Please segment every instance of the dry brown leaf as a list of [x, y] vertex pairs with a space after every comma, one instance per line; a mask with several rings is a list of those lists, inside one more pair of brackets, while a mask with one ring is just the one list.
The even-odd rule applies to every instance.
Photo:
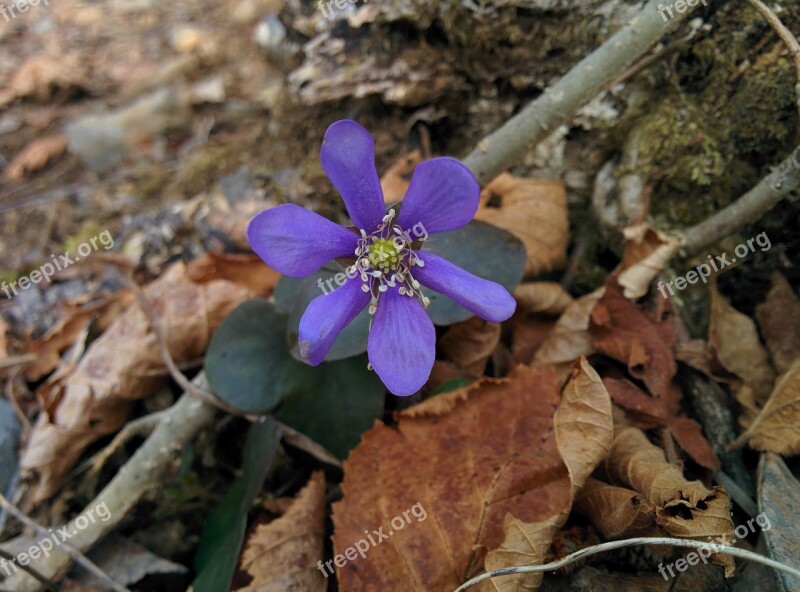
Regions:
[[782, 374], [788, 370], [796, 359], [800, 357], [800, 301], [783, 275], [776, 272], [772, 276], [772, 285], [765, 302], [756, 307], [756, 317], [774, 365], [778, 372]]
[[[61, 478], [91, 443], [103, 436], [117, 431], [124, 423], [135, 401], [151, 394], [164, 379], [153, 372], [164, 369], [164, 364], [144, 313], [137, 307], [131, 307], [111, 324], [107, 331], [92, 343], [72, 374], [44, 384], [37, 393], [42, 403], [42, 410], [20, 462], [22, 472], [30, 478], [29, 501], [36, 503], [47, 499], [58, 488]], [[251, 295], [249, 291], [228, 281], [218, 280], [205, 284], [194, 283], [187, 277], [185, 265], [178, 263], [169, 268], [162, 277], [146, 287], [145, 292], [161, 322], [170, 352], [177, 363], [197, 358], [203, 354], [214, 331], [232, 309]]]
[[527, 282], [519, 285], [514, 291], [514, 296], [520, 306], [529, 312], [558, 316], [564, 313], [570, 304], [574, 302], [573, 298], [558, 282]]
[[[568, 470], [571, 486], [571, 493], [563, 502], [561, 510], [541, 521], [527, 523], [509, 513], [504, 518], [504, 541], [498, 549], [490, 550], [486, 557], [485, 566], [487, 571], [518, 565], [543, 563], [554, 534], [564, 524], [570, 513], [574, 498], [598, 464], [604, 460], [610, 449], [613, 437], [613, 422], [610, 398], [599, 376], [583, 357], [576, 365], [564, 390], [561, 403], [554, 414], [553, 425], [559, 454]], [[501, 592], [520, 592], [538, 589], [543, 574], [526, 574], [495, 579], [484, 585], [483, 589]]]
[[745, 414], [740, 420], [745, 425], [749, 424], [753, 415], [769, 397], [775, 381], [775, 372], [770, 364], [768, 355], [760, 341], [755, 323], [750, 318], [733, 308], [721, 295], [716, 286], [714, 281], [710, 286], [711, 296], [711, 304], [709, 334], [709, 343], [716, 358], [724, 368], [740, 378], [744, 385], [736, 397], [745, 408]]
[[273, 291], [281, 277], [280, 273], [267, 266], [260, 257], [252, 254], [225, 254], [207, 253], [198, 259], [191, 261], [187, 267], [187, 275], [192, 281], [206, 283], [215, 280], [227, 280], [249, 289], [254, 294], [261, 296], [269, 296]]
[[707, 341], [703, 339], [692, 339], [676, 343], [674, 349], [675, 359], [701, 372], [716, 381], [727, 383], [736, 378], [720, 365]]
[[654, 517], [654, 507], [637, 492], [627, 488], [610, 485], [595, 479], [589, 479], [577, 497], [575, 503], [577, 509], [589, 518], [600, 531], [606, 539], [651, 535], [656, 529]]
[[[482, 567], [486, 551], [501, 546], [505, 516], [509, 513], [525, 523], [541, 522], [560, 512], [570, 494], [570, 479], [556, 447], [552, 416], [560, 400], [555, 372], [518, 366], [505, 380], [486, 379], [464, 389], [439, 395], [400, 413], [396, 428], [379, 423], [365, 435], [344, 464], [343, 500], [333, 505], [335, 554], [365, 538], [364, 529], [394, 533], [390, 538], [370, 548], [365, 558], [358, 558], [337, 571], [341, 591], [358, 592], [377, 590], [412, 590], [451, 591]], [[400, 532], [391, 527], [391, 520], [418, 503], [425, 509], [427, 519], [409, 524]]]
[[54, 135], [36, 139], [25, 147], [9, 164], [4, 174], [6, 181], [10, 182], [19, 181], [29, 174], [44, 168], [48, 163], [62, 155], [66, 149], [66, 137], [62, 132]]
[[624, 296], [622, 288], [611, 275], [605, 286], [605, 292], [592, 311], [590, 330], [594, 338], [593, 345], [598, 351], [626, 365], [631, 376], [643, 382], [652, 396], [661, 400], [671, 415], [675, 413], [680, 395], [672, 386], [672, 380], [677, 371], [677, 367], [672, 350], [676, 340], [670, 315], [661, 318], [658, 311], [646, 312]]
[[481, 203], [475, 218], [487, 222], [511, 232], [525, 244], [527, 251], [526, 275], [535, 275], [556, 269], [564, 264], [569, 237], [569, 228], [566, 191], [562, 181], [514, 177], [507, 173], [502, 173], [488, 184], [481, 194]]
[[536, 314], [529, 314], [519, 310], [505, 326], [510, 327], [511, 337], [511, 353], [514, 363], [530, 364], [535, 354], [545, 342], [556, 325], [556, 321], [550, 317]]
[[553, 330], [538, 350], [534, 359], [534, 365], [542, 365], [571, 363], [583, 356], [591, 356], [595, 351], [592, 342], [592, 337], [589, 331], [591, 312], [604, 293], [604, 287], [577, 299], [569, 305], [557, 322]]
[[626, 241], [623, 257], [620, 267], [618, 282], [624, 289], [623, 293], [626, 298], [637, 299], [648, 293], [651, 281], [665, 268], [667, 263], [681, 247], [681, 239], [662, 232], [645, 223], [641, 223], [626, 228], [622, 231]]
[[691, 458], [701, 466], [715, 472], [720, 470], [721, 466], [720, 462], [708, 441], [702, 433], [702, 427], [700, 423], [692, 419], [684, 417], [672, 417], [669, 421], [667, 426], [670, 432], [681, 449], [688, 453]]
[[30, 353], [36, 354], [37, 360], [25, 368], [24, 376], [30, 381], [36, 381], [53, 371], [60, 364], [62, 352], [73, 345], [92, 322], [97, 321], [101, 328], [105, 328], [108, 322], [122, 312], [124, 308], [132, 302], [132, 295], [126, 291], [113, 294], [99, 302], [84, 306], [74, 305], [67, 303], [65, 311], [58, 323], [44, 336], [31, 342], [27, 348]]
[[451, 326], [439, 342], [440, 350], [445, 358], [453, 362], [468, 374], [480, 377], [484, 372], [487, 362], [500, 341], [502, 325], [485, 321], [477, 317], [473, 317], [468, 320]]
[[[730, 513], [728, 494], [719, 486], [710, 491], [699, 481], [687, 481], [677, 467], [666, 461], [663, 451], [651, 443], [639, 428], [626, 427], [616, 433], [611, 450], [605, 464], [606, 473], [614, 481], [622, 484], [642, 494], [648, 502], [654, 506], [656, 523], [670, 535], [682, 538], [701, 539], [705, 540], [709, 537], [731, 536], [733, 528]], [[729, 557], [721, 556], [717, 560], [723, 563], [728, 571], [733, 565]]]
[[76, 88], [87, 88], [87, 71], [85, 58], [73, 53], [61, 53], [57, 55], [49, 55], [45, 54], [33, 56], [24, 62], [12, 77], [10, 84], [0, 101], [0, 106], [15, 99], [24, 98], [31, 98], [40, 102], [48, 100], [56, 90], [70, 91]]
[[325, 481], [322, 473], [318, 472], [313, 474], [308, 483], [289, 504], [284, 514], [270, 523], [257, 525], [247, 538], [240, 561], [240, 568], [253, 577], [249, 584], [237, 592], [285, 592], [295, 590], [305, 592], [325, 592], [328, 583], [316, 564], [323, 558], [323, 541], [325, 526]]
[[749, 428], [740, 438], [748, 439], [751, 447], [760, 450], [788, 456], [800, 454], [800, 358], [793, 365], [778, 381], [771, 395]]
[[408, 188], [414, 170], [417, 164], [423, 161], [420, 150], [414, 150], [414, 151], [398, 159], [385, 173], [381, 178], [381, 184], [383, 192], [384, 201], [387, 205], [402, 201]]

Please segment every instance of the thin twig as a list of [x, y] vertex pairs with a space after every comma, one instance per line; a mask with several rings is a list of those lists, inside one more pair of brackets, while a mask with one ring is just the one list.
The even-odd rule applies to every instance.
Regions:
[[720, 553], [746, 560], [754, 561], [791, 575], [800, 579], [800, 570], [773, 560], [753, 552], [729, 546], [685, 539], [677, 539], [666, 537], [640, 537], [608, 542], [586, 548], [573, 553], [559, 560], [543, 565], [535, 565], [517, 566], [499, 569], [476, 576], [457, 588], [454, 592], [460, 592], [483, 581], [502, 576], [525, 573], [534, 573], [554, 571], [581, 559], [604, 552], [627, 547], [642, 545], [667, 545], [700, 549], [713, 549], [713, 553]]
[[773, 29], [786, 46], [797, 71], [797, 81], [795, 87], [798, 100], [798, 109], [800, 109], [800, 44], [788, 28], [782, 22], [778, 16], [765, 4], [760, 0], [748, 0], [749, 3], [757, 10]]
[[27, 364], [36, 360], [37, 356], [34, 354], [26, 354], [7, 358], [0, 360], [0, 370], [14, 367], [27, 365]]
[[789, 156], [747, 193], [726, 207], [702, 222], [679, 234], [683, 242], [683, 251], [687, 256], [695, 254], [705, 247], [715, 243], [736, 231], [738, 228], [756, 221], [793, 190], [800, 185], [800, 145]]
[[[101, 569], [78, 550], [73, 547], [68, 543], [62, 540], [59, 547], [63, 547], [73, 560], [78, 564], [94, 575], [116, 592], [131, 592], [130, 590], [118, 584], [112, 579]], [[7, 500], [1, 493], [0, 496], [0, 504], [13, 516], [44, 539], [50, 539], [51, 533], [46, 529], [28, 517]]]
[[578, 63], [555, 84], [497, 130], [479, 142], [477, 146], [463, 162], [475, 175], [481, 184], [485, 184], [518, 160], [524, 152], [533, 147], [560, 125], [569, 120], [581, 106], [587, 103], [645, 53], [667, 32], [692, 13], [692, 8], [666, 21], [661, 17], [658, 8], [660, 0], [651, 0], [642, 7], [635, 17], [593, 52]]

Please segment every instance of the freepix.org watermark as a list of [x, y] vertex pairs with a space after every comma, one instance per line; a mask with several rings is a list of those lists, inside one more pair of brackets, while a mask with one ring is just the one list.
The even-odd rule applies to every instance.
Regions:
[[731, 546], [738, 540], [742, 540], [750, 533], [755, 533], [755, 529], [754, 522], [764, 531], [770, 530], [771, 524], [765, 513], [761, 513], [754, 518], [749, 519], [746, 524], [740, 524], [734, 530], [734, 537], [730, 540], [725, 536], [716, 537], [714, 544], [710, 542], [702, 547], [696, 552], [693, 551], [687, 554], [685, 558], [681, 558], [672, 563], [664, 564], [659, 564], [658, 571], [666, 581], [675, 576], [673, 566], [680, 572], [686, 571], [688, 567], [696, 565], [702, 560], [704, 564], [707, 564], [709, 556], [721, 549], [716, 544]]
[[8, 4], [3, 4], [0, 0], [0, 15], [2, 15], [7, 23], [8, 22], [17, 17], [17, 12], [22, 13], [27, 12], [30, 7], [38, 6], [40, 3], [46, 6], [50, 6], [48, 0], [17, 0]]
[[[670, 19], [675, 17], [674, 10], [680, 13], [685, 13], [687, 9], [693, 8], [697, 6], [701, 3], [705, 6], [708, 6], [707, 0], [677, 0], [676, 2], [670, 3], [665, 6], [662, 3], [657, 6], [658, 11], [665, 23], [666, 22]], [[669, 15], [669, 19], [667, 17], [667, 12]]]
[[415, 517], [417, 522], [423, 522], [427, 517], [427, 512], [419, 501], [405, 511], [391, 519], [388, 533], [384, 532], [383, 525], [370, 533], [367, 529], [363, 532], [368, 536], [359, 540], [352, 546], [345, 549], [343, 554], [337, 554], [333, 559], [326, 562], [318, 561], [317, 566], [326, 578], [334, 572], [333, 564], [340, 568], [345, 567], [349, 561], [353, 561], [360, 555], [363, 560], [369, 550], [391, 537], [397, 531], [412, 523], [411, 516]]
[[38, 284], [43, 279], [46, 283], [57, 271], [61, 271], [78, 261], [89, 256], [92, 252], [98, 250], [98, 244], [108, 250], [114, 246], [114, 240], [109, 231], [105, 230], [100, 234], [91, 238], [77, 247], [77, 255], [71, 256], [70, 252], [57, 256], [51, 254], [51, 261], [44, 264], [30, 274], [10, 283], [4, 281], [0, 283], [0, 288], [8, 298], [18, 294], [18, 290], [24, 290], [34, 284]]
[[[354, 4], [360, 0], [318, 0], [317, 5], [319, 10], [325, 18], [329, 19], [334, 16], [335, 9], [343, 10], [350, 4]], [[366, 4], [369, 0], [362, 0]]]
[[755, 251], [754, 242], [762, 252], [768, 250], [771, 246], [770, 240], [765, 231], [737, 246], [734, 250], [735, 257], [728, 258], [727, 252], [717, 256], [707, 256], [708, 263], [702, 263], [693, 270], [668, 282], [658, 281], [657, 288], [666, 300], [668, 289], [670, 296], [675, 294], [674, 289], [683, 290], [690, 284], [694, 284], [701, 280], [705, 284], [713, 272], [718, 272], [737, 261], [745, 258]]
[[105, 501], [85, 513], [77, 517], [74, 521], [75, 528], [70, 531], [67, 526], [56, 530], [50, 529], [51, 536], [42, 539], [28, 549], [27, 553], [22, 552], [9, 561], [5, 558], [0, 561], [0, 571], [4, 572], [8, 577], [19, 571], [18, 565], [25, 567], [31, 562], [42, 556], [48, 557], [53, 549], [74, 536], [81, 530], [86, 529], [90, 523], [96, 523], [99, 518], [103, 522], [110, 520], [111, 514]]

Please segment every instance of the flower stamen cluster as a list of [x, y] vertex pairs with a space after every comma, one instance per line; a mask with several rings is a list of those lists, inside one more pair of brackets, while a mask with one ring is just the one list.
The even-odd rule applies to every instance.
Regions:
[[375, 232], [368, 234], [364, 229], [360, 230], [361, 235], [355, 250], [356, 262], [346, 270], [349, 277], [359, 275], [362, 282], [361, 290], [372, 294], [369, 306], [369, 315], [375, 315], [380, 295], [397, 287], [399, 294], [417, 298], [426, 309], [430, 305], [430, 299], [422, 293], [420, 284], [413, 276], [412, 267], [424, 267], [424, 262], [412, 251], [410, 238], [405, 234], [400, 226], [394, 223], [396, 212], [393, 207], [383, 218], [382, 222]]

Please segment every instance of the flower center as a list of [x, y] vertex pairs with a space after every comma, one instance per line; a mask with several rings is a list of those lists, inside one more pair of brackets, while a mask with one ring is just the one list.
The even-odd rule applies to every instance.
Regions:
[[420, 283], [411, 275], [413, 266], [424, 267], [424, 263], [410, 247], [413, 241], [408, 233], [404, 233], [401, 227], [393, 222], [397, 212], [391, 208], [377, 230], [369, 235], [363, 229], [355, 251], [356, 261], [347, 271], [350, 277], [360, 276], [363, 291], [372, 293], [369, 309], [370, 316], [375, 314], [380, 294], [387, 292], [389, 288], [397, 288], [400, 295], [415, 297], [427, 308], [430, 301], [421, 291]]

